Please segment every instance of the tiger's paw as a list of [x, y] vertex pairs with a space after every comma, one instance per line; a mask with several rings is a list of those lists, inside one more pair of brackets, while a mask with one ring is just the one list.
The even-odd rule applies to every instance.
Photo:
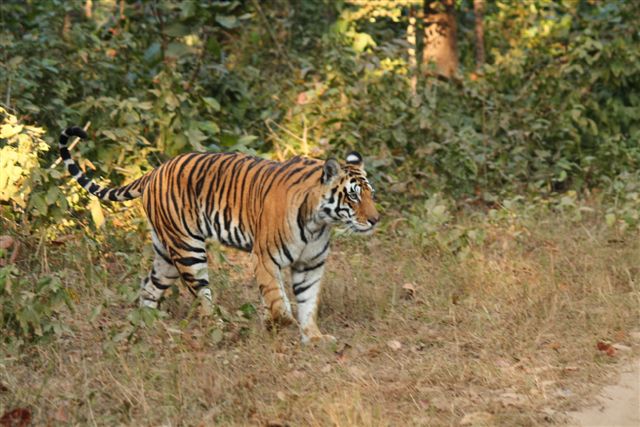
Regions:
[[287, 313], [279, 313], [275, 315], [272, 313], [270, 317], [266, 320], [265, 325], [268, 330], [275, 330], [285, 328], [291, 325], [296, 323], [296, 321], [292, 316]]
[[207, 318], [213, 317], [215, 314], [215, 304], [214, 306], [211, 290], [208, 288], [203, 288], [198, 292], [199, 308], [199, 313], [200, 317]]
[[199, 307], [199, 309], [198, 313], [201, 318], [211, 318], [215, 316], [215, 309], [213, 304], [209, 303], [202, 302]]
[[318, 334], [314, 335], [302, 335], [302, 344], [325, 345], [335, 344], [337, 341], [336, 337], [329, 334]]

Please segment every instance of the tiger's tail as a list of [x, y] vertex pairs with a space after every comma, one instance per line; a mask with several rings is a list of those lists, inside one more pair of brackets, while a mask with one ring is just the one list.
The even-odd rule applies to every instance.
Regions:
[[121, 187], [111, 188], [104, 187], [94, 182], [82, 172], [77, 164], [71, 157], [67, 145], [70, 136], [76, 136], [86, 140], [87, 134], [81, 127], [69, 127], [62, 131], [59, 140], [59, 147], [60, 155], [69, 172], [80, 185], [90, 193], [96, 196], [102, 200], [115, 201], [123, 201], [132, 200], [141, 196], [143, 191], [147, 184], [149, 177], [149, 173], [127, 185]]

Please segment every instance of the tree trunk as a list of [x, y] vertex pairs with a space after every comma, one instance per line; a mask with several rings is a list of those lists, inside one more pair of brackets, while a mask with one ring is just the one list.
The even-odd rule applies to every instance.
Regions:
[[484, 33], [483, 20], [484, 16], [485, 0], [474, 0], [475, 33], [475, 42], [476, 64], [476, 69], [480, 69], [484, 65], [485, 61]]
[[407, 42], [409, 46], [408, 53], [409, 73], [411, 77], [411, 86], [412, 94], [415, 95], [416, 91], [418, 75], [417, 46], [416, 31], [416, 16], [414, 7], [410, 5], [408, 15], [407, 38]]
[[437, 1], [425, 0], [424, 5], [425, 14], [424, 27], [425, 25], [424, 36], [423, 63], [425, 67], [425, 71], [427, 75], [432, 74], [430, 70], [430, 63], [435, 64], [435, 74], [450, 78], [456, 73], [458, 66], [458, 61], [456, 37], [456, 21], [454, 12], [455, 0], [443, 0]]
[[84, 7], [85, 11], [85, 16], [87, 19], [91, 19], [92, 17], [92, 13], [93, 1], [91, 0], [86, 0], [85, 3]]

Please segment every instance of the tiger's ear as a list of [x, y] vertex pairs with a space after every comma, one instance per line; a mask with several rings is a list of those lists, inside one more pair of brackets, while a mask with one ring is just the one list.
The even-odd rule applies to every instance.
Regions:
[[333, 158], [330, 158], [325, 161], [323, 168], [323, 174], [321, 180], [322, 184], [327, 184], [334, 180], [339, 174], [341, 169], [338, 161]]
[[347, 164], [356, 166], [360, 168], [364, 168], [364, 164], [362, 156], [357, 152], [353, 151], [348, 154], [346, 158], [346, 162]]

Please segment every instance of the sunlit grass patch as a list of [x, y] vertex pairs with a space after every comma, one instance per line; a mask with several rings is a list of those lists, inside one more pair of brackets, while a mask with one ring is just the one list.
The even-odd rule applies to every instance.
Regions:
[[[29, 408], [36, 423], [208, 425], [442, 425], [474, 420], [500, 425], [536, 425], [563, 421], [562, 411], [574, 408], [604, 379], [618, 361], [639, 350], [630, 333], [639, 329], [638, 238], [633, 232], [621, 232], [594, 218], [577, 219], [550, 214], [491, 217], [475, 214], [449, 217], [425, 234], [391, 213], [377, 234], [368, 238], [340, 237], [334, 241], [323, 288], [319, 324], [323, 331], [339, 337], [336, 346], [302, 348], [295, 328], [266, 332], [247, 255], [214, 247], [209, 261], [219, 310], [215, 319], [200, 319], [192, 309], [192, 296], [178, 287], [157, 312], [135, 308], [138, 283], [150, 262], [144, 253], [145, 237], [135, 240], [107, 227], [110, 237], [99, 243], [79, 233], [59, 245], [15, 233], [27, 249], [14, 263], [25, 281], [53, 275], [58, 278], [72, 301], [70, 308], [62, 308], [54, 318], [69, 328], [47, 340], [26, 340], [20, 345], [7, 341], [0, 350], [0, 391], [0, 409]], [[632, 349], [611, 355], [597, 349], [600, 342], [621, 344]]]

